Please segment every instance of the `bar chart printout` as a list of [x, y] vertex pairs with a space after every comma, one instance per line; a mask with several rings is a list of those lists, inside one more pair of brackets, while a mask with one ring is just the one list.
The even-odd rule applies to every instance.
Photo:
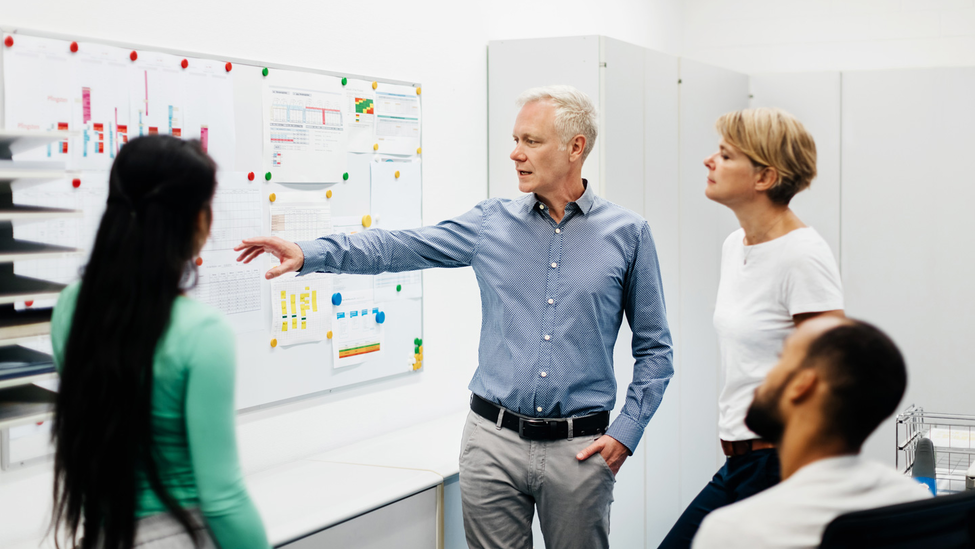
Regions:
[[264, 138], [265, 164], [277, 182], [323, 183], [340, 181], [346, 168], [347, 140], [344, 123], [346, 96], [338, 79], [321, 75], [305, 74], [286, 71], [275, 71], [265, 84], [264, 97]]
[[326, 275], [319, 275], [314, 278], [306, 277], [285, 279], [271, 284], [271, 307], [272, 333], [278, 344], [283, 346], [324, 340], [331, 325], [329, 297], [331, 288], [330, 277]]

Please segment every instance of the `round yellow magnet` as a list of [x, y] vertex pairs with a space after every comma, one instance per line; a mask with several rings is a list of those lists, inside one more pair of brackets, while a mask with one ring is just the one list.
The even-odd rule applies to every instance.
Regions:
[[371, 226], [372, 222], [372, 219], [370, 215], [364, 215], [362, 219], [362, 225], [367, 228]]
[[331, 198], [333, 193], [332, 194], [332, 190], [327, 190], [326, 193], [326, 198]]
[[373, 149], [374, 151], [378, 151], [379, 146], [378, 144], [374, 144]]
[[416, 90], [416, 94], [419, 95], [421, 94], [421, 87], [417, 87]]
[[400, 172], [395, 170], [394, 177], [398, 179], [400, 176]]
[[276, 201], [276, 197], [275, 193], [270, 193], [269, 197], [269, 201], [272, 202]]
[[379, 82], [375, 81], [372, 83], [372, 87], [374, 90], [377, 89], [378, 85], [378, 83]]
[[270, 341], [270, 345], [272, 348], [276, 347], [278, 343], [277, 340], [278, 339], [271, 339]]
[[328, 331], [326, 335], [327, 339], [332, 339], [333, 337], [333, 333], [332, 331]]
[[418, 147], [416, 152], [419, 156], [421, 153], [421, 151], [422, 149]]

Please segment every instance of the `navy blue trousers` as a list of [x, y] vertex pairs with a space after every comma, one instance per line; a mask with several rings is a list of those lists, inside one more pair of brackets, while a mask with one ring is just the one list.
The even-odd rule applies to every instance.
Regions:
[[716, 473], [708, 484], [696, 497], [685, 510], [661, 544], [658, 549], [685, 549], [690, 547], [693, 538], [707, 514], [714, 510], [747, 498], [778, 483], [780, 479], [780, 468], [778, 456], [775, 449], [764, 449], [750, 452], [744, 455], [727, 458], [723, 467]]

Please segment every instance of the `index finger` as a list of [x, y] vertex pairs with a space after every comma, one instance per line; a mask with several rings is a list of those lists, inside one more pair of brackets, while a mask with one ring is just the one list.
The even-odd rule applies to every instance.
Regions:
[[250, 238], [242, 239], [241, 243], [234, 247], [234, 251], [240, 251], [246, 248], [255, 246], [259, 246], [263, 247], [270, 241], [269, 237], [254, 237]]

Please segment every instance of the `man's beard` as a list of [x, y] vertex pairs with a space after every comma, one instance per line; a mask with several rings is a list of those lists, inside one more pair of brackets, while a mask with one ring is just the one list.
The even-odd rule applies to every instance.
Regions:
[[745, 426], [765, 440], [772, 442], [777, 445], [781, 442], [784, 431], [784, 422], [778, 409], [778, 405], [785, 387], [784, 383], [764, 399], [757, 394], [747, 412], [745, 419]]

